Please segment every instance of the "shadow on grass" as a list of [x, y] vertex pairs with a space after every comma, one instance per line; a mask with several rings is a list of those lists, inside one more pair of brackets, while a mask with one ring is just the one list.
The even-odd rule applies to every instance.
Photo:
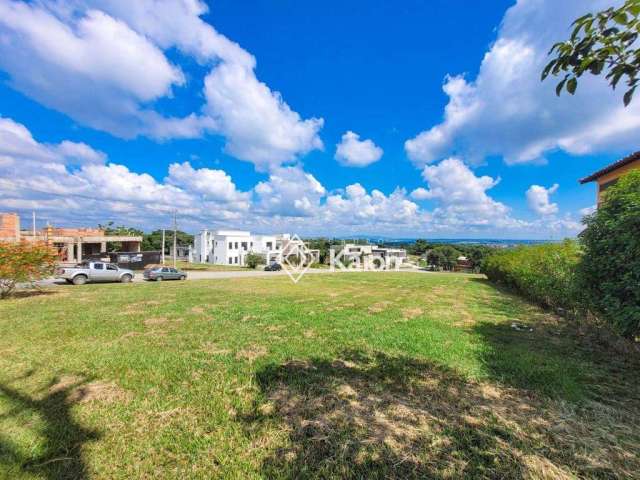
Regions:
[[53, 295], [60, 293], [52, 290], [44, 290], [37, 288], [31, 288], [29, 289], [19, 289], [14, 291], [9, 295], [4, 298], [8, 299], [25, 298], [40, 296], [44, 296]]
[[[594, 441], [586, 450], [577, 434], [581, 419], [567, 418], [567, 413], [528, 392], [467, 381], [451, 370], [423, 361], [377, 353], [369, 354], [358, 351], [345, 351], [336, 362], [317, 358], [268, 366], [257, 373], [257, 381], [266, 400], [243, 418], [249, 432], [257, 433], [266, 425], [279, 429], [287, 435], [285, 445], [276, 449], [261, 465], [265, 478], [524, 478], [568, 478], [573, 475], [606, 478], [625, 477], [615, 470], [617, 462], [630, 461], [608, 451], [616, 449], [607, 441]], [[639, 466], [636, 459], [629, 468]], [[561, 431], [552, 430], [560, 424]], [[608, 424], [602, 428], [616, 428]]]
[[[638, 352], [620, 345], [624, 340], [589, 323], [561, 318], [522, 298], [510, 290], [494, 284], [485, 279], [475, 278], [471, 281], [482, 283], [497, 294], [484, 301], [487, 312], [500, 316], [501, 321], [476, 323], [469, 329], [481, 337], [486, 347], [481, 352], [481, 358], [491, 379], [506, 385], [528, 389], [552, 397], [575, 401], [587, 397], [596, 398], [606, 386], [604, 396], [614, 393], [624, 400], [635, 394], [636, 388], [619, 387], [623, 385], [637, 385], [637, 372], [640, 367], [640, 356]], [[512, 321], [529, 326], [533, 331], [512, 329]]]
[[42, 453], [36, 456], [29, 456], [18, 449], [11, 440], [0, 435], [0, 462], [9, 467], [9, 471], [30, 473], [46, 479], [89, 479], [89, 474], [83, 459], [82, 448], [86, 442], [99, 439], [99, 434], [95, 431], [85, 428], [74, 420], [70, 412], [71, 405], [80, 398], [77, 397], [78, 388], [85, 384], [87, 380], [78, 380], [71, 382], [53, 382], [45, 395], [40, 398], [35, 398], [5, 384], [0, 384], [0, 397], [9, 401], [9, 411], [0, 418], [12, 416], [19, 418], [35, 414], [43, 421], [43, 428], [38, 432], [43, 438], [44, 447]]

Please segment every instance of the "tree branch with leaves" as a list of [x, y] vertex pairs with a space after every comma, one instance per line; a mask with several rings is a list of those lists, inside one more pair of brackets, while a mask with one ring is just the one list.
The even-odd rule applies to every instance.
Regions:
[[556, 87], [556, 93], [559, 97], [564, 88], [572, 96], [578, 87], [578, 79], [587, 72], [593, 75], [603, 75], [614, 90], [622, 80], [627, 89], [623, 97], [625, 107], [631, 102], [639, 81], [640, 61], [640, 51], [637, 41], [640, 30], [640, 0], [626, 0], [623, 6], [616, 8], [612, 7], [596, 13], [589, 13], [572, 22], [573, 30], [569, 40], [555, 43], [548, 54], [556, 56], [544, 68], [541, 77], [543, 81], [550, 75], [563, 77]]

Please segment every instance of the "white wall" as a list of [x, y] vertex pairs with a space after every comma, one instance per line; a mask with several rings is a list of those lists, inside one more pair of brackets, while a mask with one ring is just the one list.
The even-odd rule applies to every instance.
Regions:
[[289, 234], [273, 235], [252, 235], [247, 231], [221, 230], [213, 232], [204, 230], [194, 237], [194, 262], [209, 263], [220, 265], [244, 266], [246, 256], [251, 252], [263, 255], [267, 262], [275, 261], [282, 262], [282, 251], [288, 247], [291, 236]]

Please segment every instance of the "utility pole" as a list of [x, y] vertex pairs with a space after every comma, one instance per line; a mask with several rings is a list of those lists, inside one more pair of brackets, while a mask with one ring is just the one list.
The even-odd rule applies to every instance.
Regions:
[[173, 249], [173, 267], [176, 268], [177, 264], [177, 213], [174, 209], [174, 228]]
[[163, 227], [162, 232], [162, 242], [161, 261], [162, 265], [165, 265], [165, 230]]
[[32, 211], [32, 235], [35, 242], [36, 230], [36, 216], [35, 211]]

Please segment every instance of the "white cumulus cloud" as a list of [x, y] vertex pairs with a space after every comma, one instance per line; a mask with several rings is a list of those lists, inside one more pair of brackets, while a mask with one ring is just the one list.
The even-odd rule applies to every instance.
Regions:
[[311, 217], [319, 215], [321, 199], [325, 196], [326, 191], [323, 185], [312, 175], [303, 171], [299, 166], [277, 168], [272, 171], [267, 181], [260, 182], [255, 186], [254, 190], [258, 198], [256, 208], [260, 215], [274, 215], [288, 217]]
[[550, 201], [550, 196], [558, 190], [559, 186], [557, 183], [548, 188], [538, 185], [531, 185], [529, 189], [526, 192], [527, 203], [530, 209], [536, 214], [544, 216], [557, 214], [559, 209], [557, 204]]
[[216, 129], [227, 138], [226, 151], [239, 159], [253, 162], [259, 170], [265, 171], [277, 167], [283, 163], [295, 160], [298, 156], [323, 146], [318, 134], [323, 125], [323, 120], [315, 118], [304, 120], [286, 104], [279, 93], [272, 91], [255, 77], [253, 70], [239, 63], [225, 63], [214, 68], [205, 80], [205, 95], [207, 102], [205, 110], [217, 125]]
[[348, 131], [342, 135], [341, 141], [337, 146], [335, 157], [342, 165], [354, 167], [365, 167], [380, 160], [383, 154], [383, 150], [379, 147], [370, 139], [361, 140], [359, 135], [351, 131]]
[[[201, 18], [208, 10], [207, 3], [197, 0], [135, 0], [83, 0], [26, 2], [21, 0], [0, 0], [0, 68], [8, 73], [13, 87], [44, 105], [64, 113], [82, 124], [125, 138], [142, 135], [156, 139], [195, 138], [210, 133], [225, 136], [228, 153], [242, 160], [253, 162], [259, 170], [265, 171], [294, 160], [312, 150], [323, 148], [318, 134], [323, 125], [322, 118], [304, 119], [285, 102], [280, 94], [258, 80], [255, 74], [256, 60], [251, 54], [218, 32]], [[156, 104], [161, 100], [169, 106], [174, 93], [187, 87], [187, 79], [179, 64], [192, 58], [209, 70], [204, 79], [204, 103], [197, 110], [179, 117], [163, 114]], [[172, 55], [172, 62], [166, 53], [176, 48], [182, 55]]]
[[511, 218], [509, 214], [509, 208], [504, 204], [493, 199], [486, 192], [499, 183], [500, 179], [484, 176], [478, 177], [459, 158], [448, 158], [435, 165], [426, 166], [421, 174], [430, 188], [413, 192], [421, 199], [438, 200], [439, 206], [433, 211], [434, 221], [444, 227], [464, 227], [490, 229], [511, 228], [525, 227], [525, 223]]
[[119, 222], [150, 226], [161, 225], [176, 208], [183, 218], [190, 218], [199, 223], [212, 219], [221, 220], [237, 218], [250, 208], [250, 192], [239, 192], [227, 174], [219, 170], [195, 169], [188, 163], [171, 165], [168, 177], [162, 183], [147, 173], [134, 172], [124, 165], [107, 162], [106, 155], [93, 149], [86, 144], [64, 141], [58, 144], [46, 144], [37, 141], [25, 126], [7, 118], [0, 118], [0, 210], [37, 210], [40, 216], [44, 212], [52, 220], [90, 225], [116, 218]]
[[[85, 144], [66, 141], [50, 144], [39, 142], [24, 125], [7, 118], [0, 118], [0, 209], [28, 214], [35, 209], [39, 218], [46, 218], [57, 224], [88, 226], [109, 221], [150, 229], [167, 226], [175, 209], [179, 212], [180, 228], [195, 231], [202, 228], [242, 228], [262, 232], [286, 232], [327, 236], [369, 233], [393, 236], [414, 236], [451, 233], [499, 232], [504, 235], [548, 232], [559, 235], [576, 230], [580, 225], [568, 215], [564, 218], [546, 217], [529, 223], [511, 218], [507, 206], [491, 198], [487, 193], [499, 180], [487, 176], [477, 176], [460, 160], [453, 158], [425, 168], [422, 174], [429, 188], [419, 187], [409, 196], [404, 188], [398, 187], [388, 194], [356, 183], [329, 192], [312, 174], [304, 171], [300, 165], [273, 168], [266, 179], [249, 191], [240, 191], [226, 171], [210, 168], [195, 168], [188, 162], [171, 164], [164, 179], [160, 180], [145, 172], [136, 172], [124, 165], [109, 162], [105, 155]], [[423, 209], [411, 199], [430, 199], [436, 206], [431, 212]]]
[[56, 145], [49, 145], [40, 143], [35, 140], [30, 132], [25, 126], [5, 117], [0, 117], [0, 158], [4, 157], [6, 161], [25, 159], [37, 159], [44, 162], [53, 162], [67, 164], [92, 163], [102, 163], [106, 158], [105, 154], [81, 142], [74, 142], [66, 140]]
[[588, 12], [612, 6], [607, 0], [596, 0], [586, 3], [581, 0], [520, 0], [507, 11], [499, 29], [497, 38], [483, 58], [478, 75], [475, 79], [468, 79], [461, 75], [447, 76], [443, 88], [449, 99], [442, 122], [427, 129], [405, 143], [407, 155], [419, 166], [445, 158], [454, 152], [463, 156], [469, 163], [478, 163], [491, 154], [502, 156], [507, 164], [543, 162], [545, 153], [557, 149], [573, 154], [583, 154], [608, 150], [629, 150], [637, 147], [637, 132], [640, 127], [640, 102], [634, 102], [625, 109], [621, 100], [622, 92], [613, 93], [603, 77], [582, 76], [575, 96], [564, 94], [558, 98], [555, 94], [556, 79], [540, 82], [540, 73], [550, 58], [547, 53], [552, 44], [568, 37], [572, 20]]
[[194, 193], [201, 194], [203, 198], [215, 201], [229, 203], [243, 204], [248, 206], [249, 196], [248, 192], [241, 192], [237, 190], [236, 186], [229, 175], [225, 171], [206, 168], [194, 169], [188, 161], [183, 163], [174, 163], [169, 166], [169, 175], [166, 180], [170, 184], [183, 188]]

